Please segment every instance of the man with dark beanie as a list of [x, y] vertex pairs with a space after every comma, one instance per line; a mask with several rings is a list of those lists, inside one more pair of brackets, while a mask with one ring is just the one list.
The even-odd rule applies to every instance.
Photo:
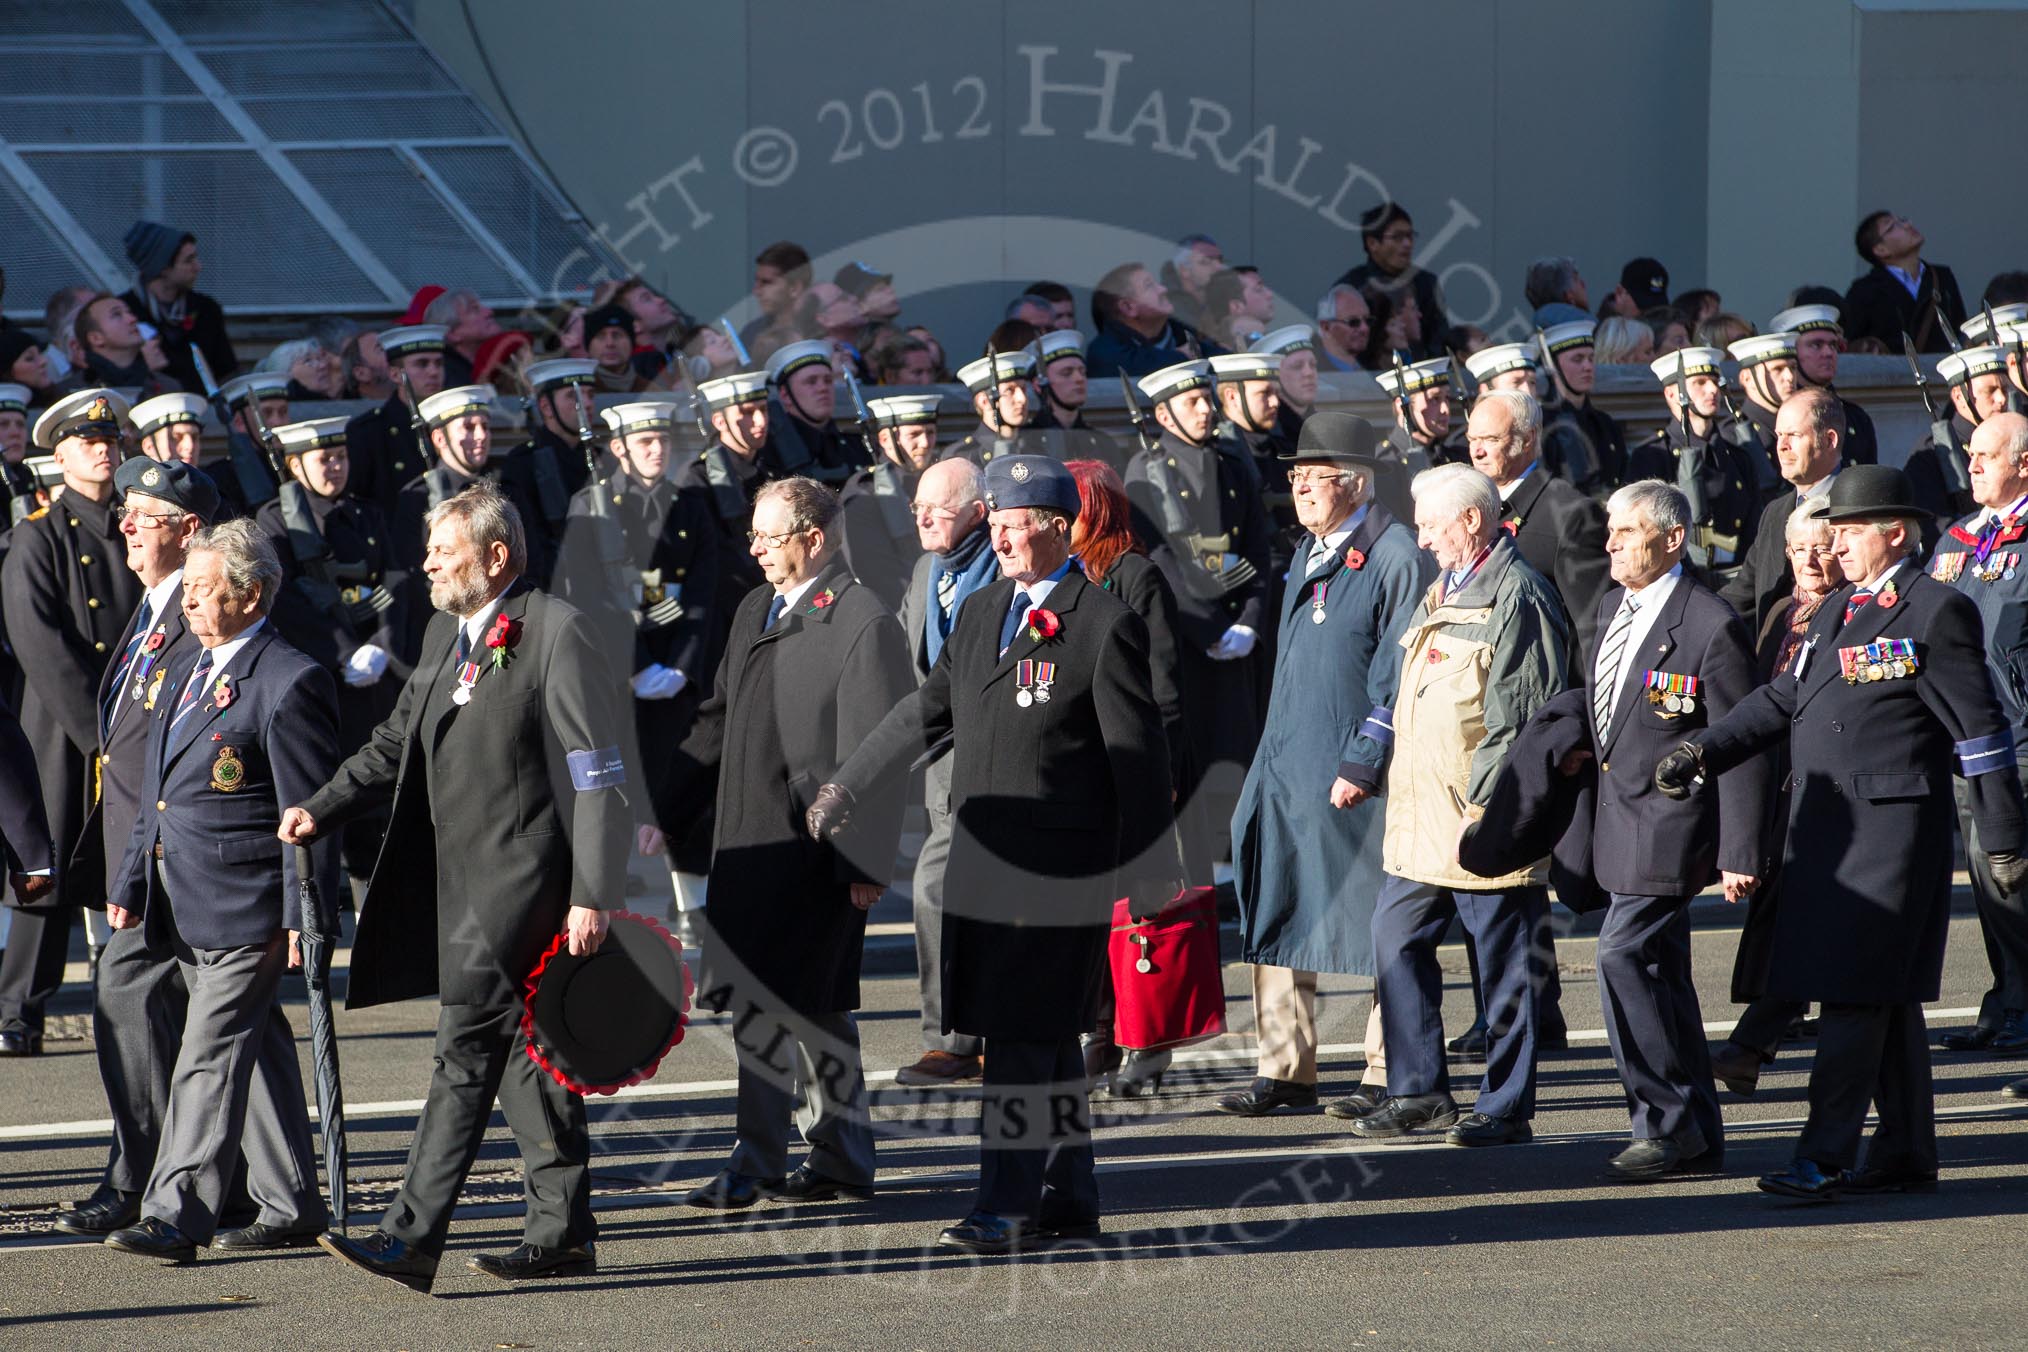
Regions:
[[125, 251], [139, 273], [136, 287], [121, 297], [135, 315], [159, 331], [168, 371], [185, 391], [199, 392], [204, 388], [196, 368], [193, 348], [202, 352], [216, 381], [223, 382], [237, 371], [239, 363], [225, 327], [223, 311], [217, 300], [194, 289], [202, 268], [195, 236], [158, 223], [138, 220], [124, 236]]

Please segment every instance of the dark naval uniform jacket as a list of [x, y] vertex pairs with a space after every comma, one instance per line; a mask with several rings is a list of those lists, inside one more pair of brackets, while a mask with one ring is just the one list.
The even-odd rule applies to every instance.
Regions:
[[[1721, 773], [1786, 739], [1791, 757], [1790, 814], [1766, 993], [1772, 998], [1877, 1005], [1933, 1000], [1938, 993], [1949, 914], [1954, 835], [1953, 775], [1963, 775], [1982, 844], [1992, 853], [2020, 852], [2024, 845], [2022, 798], [2009, 729], [1989, 679], [1977, 610], [1970, 600], [1905, 560], [1890, 574], [1893, 604], [1882, 604], [1888, 590], [1844, 621], [1846, 604], [1857, 588], [1849, 584], [1826, 599], [1809, 631], [1801, 673], [1786, 672], [1755, 691], [1700, 738], [1707, 771]], [[1867, 646], [1894, 640], [1913, 645], [1911, 658]]]
[[76, 866], [58, 872], [58, 885], [32, 909], [101, 904], [106, 871], [86, 830], [97, 792], [94, 760], [100, 741], [100, 710], [96, 697], [104, 670], [118, 657], [121, 638], [138, 605], [143, 588], [126, 564], [125, 542], [113, 520], [111, 500], [97, 504], [68, 491], [49, 507], [32, 514], [12, 530], [4, 567], [0, 567], [0, 609], [7, 617], [9, 638], [25, 680], [20, 720], [33, 748], [45, 807], [60, 859], [70, 859], [80, 844], [92, 849]]
[[405, 485], [436, 462], [434, 448], [417, 437], [410, 409], [398, 387], [385, 403], [354, 416], [346, 425], [346, 441], [351, 465], [347, 488], [349, 496], [375, 505], [386, 519], [393, 519], [397, 496]]
[[1674, 419], [1632, 452], [1628, 480], [1655, 478], [1679, 487], [1691, 501], [1695, 518], [1690, 534], [1690, 556], [1700, 568], [1729, 569], [1741, 563], [1754, 539], [1763, 504], [1758, 474], [1750, 454], [1722, 436], [1715, 424], [1710, 434], [1685, 436], [1680, 421]]
[[917, 559], [922, 555], [914, 517], [913, 500], [917, 476], [889, 460], [856, 474], [841, 492], [845, 560], [852, 574], [873, 592], [891, 613], [898, 613]]

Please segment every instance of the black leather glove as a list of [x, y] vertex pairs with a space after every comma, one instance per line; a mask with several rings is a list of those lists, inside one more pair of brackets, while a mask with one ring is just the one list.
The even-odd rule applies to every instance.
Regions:
[[1675, 800], [1687, 800], [1704, 774], [1700, 749], [1693, 743], [1685, 742], [1659, 759], [1654, 774], [1654, 782], [1657, 789], [1666, 796]]
[[2011, 895], [2019, 889], [2024, 880], [2028, 880], [2028, 858], [2012, 853], [1988, 855], [1989, 867], [1995, 882], [2003, 893]]
[[1176, 881], [1171, 881], [1141, 883], [1130, 887], [1127, 898], [1127, 908], [1130, 919], [1136, 922], [1144, 922], [1156, 919], [1170, 903], [1174, 901], [1180, 889]]
[[806, 829], [813, 840], [823, 842], [833, 838], [843, 830], [849, 822], [854, 802], [851, 794], [842, 785], [827, 783], [820, 787], [805, 815]]

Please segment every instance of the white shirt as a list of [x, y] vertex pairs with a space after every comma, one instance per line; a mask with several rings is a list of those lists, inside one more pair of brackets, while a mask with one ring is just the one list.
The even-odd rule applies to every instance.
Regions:
[[1050, 575], [1027, 584], [1015, 582], [1016, 594], [1025, 594], [1028, 599], [1028, 611], [1044, 606], [1047, 598], [1059, 581], [1067, 575], [1071, 564], [1067, 561]]
[[[1628, 675], [1637, 665], [1645, 643], [1665, 603], [1682, 578], [1683, 571], [1681, 563], [1640, 591], [1627, 593], [1625, 600], [1631, 602], [1634, 608], [1627, 635], [1627, 640], [1621, 651], [1618, 667], [1611, 680], [1612, 707], [1616, 709], [1623, 692], [1622, 688]], [[1612, 621], [1608, 620], [1607, 627], [1609, 632]]]
[[1307, 573], [1313, 575], [1319, 572], [1342, 556], [1345, 545], [1363, 522], [1371, 505], [1363, 502], [1340, 528], [1330, 532], [1314, 545], [1307, 564]]
[[483, 634], [504, 601], [505, 591], [461, 622], [466, 647], [469, 653], [476, 653], [480, 648]]
[[1975, 534], [1997, 518], [2020, 518], [2028, 507], [2028, 494], [2024, 494], [2005, 509], [1998, 511], [1990, 507], [1982, 509], [1979, 515], [1970, 525], [1969, 529]]
[[181, 581], [183, 569], [178, 568], [162, 581], [147, 590], [144, 598], [149, 610], [151, 630], [163, 621], [170, 596]]
[[778, 592], [778, 596], [783, 599], [782, 613], [786, 614], [789, 609], [793, 608], [817, 581], [818, 573], [811, 576], [796, 584], [785, 592]]
[[231, 639], [209, 649], [211, 679], [224, 671], [234, 655], [246, 645], [265, 625], [266, 617], [257, 619], [246, 629]]
[[1857, 590], [1867, 592], [1877, 596], [1879, 592], [1902, 566], [1909, 560], [1905, 557], [1897, 560]]
[[1495, 485], [1503, 503], [1507, 502], [1522, 483], [1536, 470], [1540, 463], [1539, 459], [1530, 463], [1527, 469], [1514, 479], [1505, 485]]

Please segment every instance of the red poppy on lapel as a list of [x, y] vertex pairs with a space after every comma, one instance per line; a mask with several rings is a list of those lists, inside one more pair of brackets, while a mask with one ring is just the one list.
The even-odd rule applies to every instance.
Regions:
[[518, 642], [521, 628], [519, 623], [503, 613], [498, 613], [484, 640], [484, 645], [492, 651], [493, 666], [497, 669], [504, 669], [508, 662], [510, 649]]
[[224, 710], [231, 702], [234, 697], [234, 690], [230, 683], [230, 676], [222, 675], [218, 679], [214, 687], [213, 695], [214, 709]]
[[1031, 610], [1028, 619], [1028, 632], [1031, 640], [1042, 641], [1054, 638], [1061, 632], [1061, 620], [1053, 611], [1038, 607]]
[[811, 605], [812, 611], [824, 609], [833, 604], [836, 598], [834, 590], [827, 588], [812, 598]]

